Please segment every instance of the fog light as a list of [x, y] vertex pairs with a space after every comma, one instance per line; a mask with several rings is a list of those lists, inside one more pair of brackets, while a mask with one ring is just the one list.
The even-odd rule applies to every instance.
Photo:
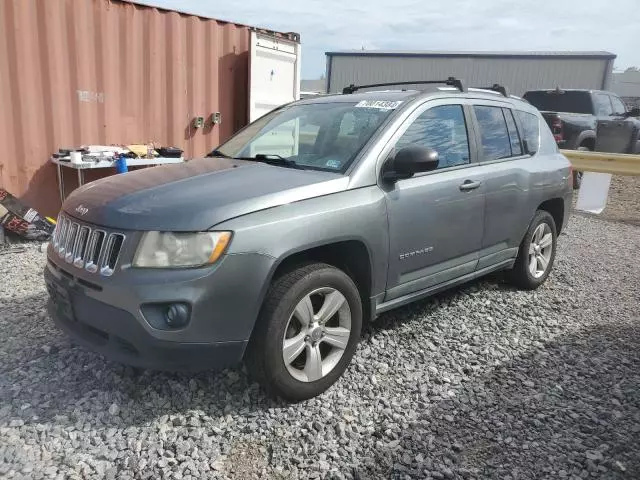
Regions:
[[190, 321], [191, 309], [191, 304], [184, 302], [167, 302], [161, 303], [142, 304], [141, 308], [143, 316], [151, 327], [161, 330], [173, 330], [185, 328]]
[[189, 317], [189, 309], [187, 305], [180, 303], [174, 303], [169, 306], [166, 311], [165, 316], [165, 320], [167, 324], [170, 328], [179, 328], [184, 326], [188, 323]]

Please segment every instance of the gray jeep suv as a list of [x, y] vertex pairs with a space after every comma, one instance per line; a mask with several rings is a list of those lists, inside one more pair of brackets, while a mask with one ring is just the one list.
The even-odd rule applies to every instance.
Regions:
[[463, 89], [459, 81], [448, 87], [430, 87], [423, 91], [373, 91], [321, 97], [287, 104], [250, 124], [205, 158], [111, 177], [80, 187], [65, 201], [48, 253], [45, 277], [51, 299], [49, 309], [56, 324], [78, 342], [113, 359], [136, 366], [166, 369], [206, 369], [230, 366], [244, 360], [254, 377], [274, 394], [295, 402], [320, 394], [341, 376], [354, 354], [363, 323], [383, 312], [494, 271], [503, 270], [516, 285], [531, 290], [545, 282], [554, 262], [557, 235], [567, 224], [572, 195], [570, 162], [560, 154], [548, 126], [536, 109], [517, 98], [486, 90]]

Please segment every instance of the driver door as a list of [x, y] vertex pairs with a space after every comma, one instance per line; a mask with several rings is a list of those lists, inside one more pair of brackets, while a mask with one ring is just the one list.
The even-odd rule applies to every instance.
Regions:
[[431, 101], [414, 111], [391, 142], [390, 154], [408, 145], [419, 145], [437, 150], [439, 157], [439, 167], [434, 171], [416, 174], [412, 178], [399, 180], [392, 184], [382, 183], [386, 196], [390, 241], [386, 301], [424, 290], [473, 272], [477, 267], [483, 237], [485, 198], [485, 184], [481, 166], [475, 164], [476, 148], [468, 108], [462, 101]]

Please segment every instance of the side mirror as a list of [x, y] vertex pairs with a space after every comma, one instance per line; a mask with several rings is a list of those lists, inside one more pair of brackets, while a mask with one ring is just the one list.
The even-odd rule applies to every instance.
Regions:
[[436, 150], [429, 148], [414, 145], [403, 148], [397, 152], [395, 156], [389, 163], [389, 167], [383, 178], [393, 181], [412, 177], [415, 173], [431, 171], [437, 169], [439, 162], [439, 156]]
[[624, 114], [625, 117], [640, 117], [640, 107], [632, 107], [629, 111]]

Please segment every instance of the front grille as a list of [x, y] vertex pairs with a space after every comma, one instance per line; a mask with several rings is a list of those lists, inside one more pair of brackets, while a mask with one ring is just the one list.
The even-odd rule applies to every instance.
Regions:
[[60, 258], [78, 268], [82, 268], [91, 273], [98, 273], [104, 276], [112, 275], [116, 267], [125, 238], [124, 234], [117, 232], [108, 232], [99, 228], [77, 222], [61, 213], [52, 237], [53, 248]]

